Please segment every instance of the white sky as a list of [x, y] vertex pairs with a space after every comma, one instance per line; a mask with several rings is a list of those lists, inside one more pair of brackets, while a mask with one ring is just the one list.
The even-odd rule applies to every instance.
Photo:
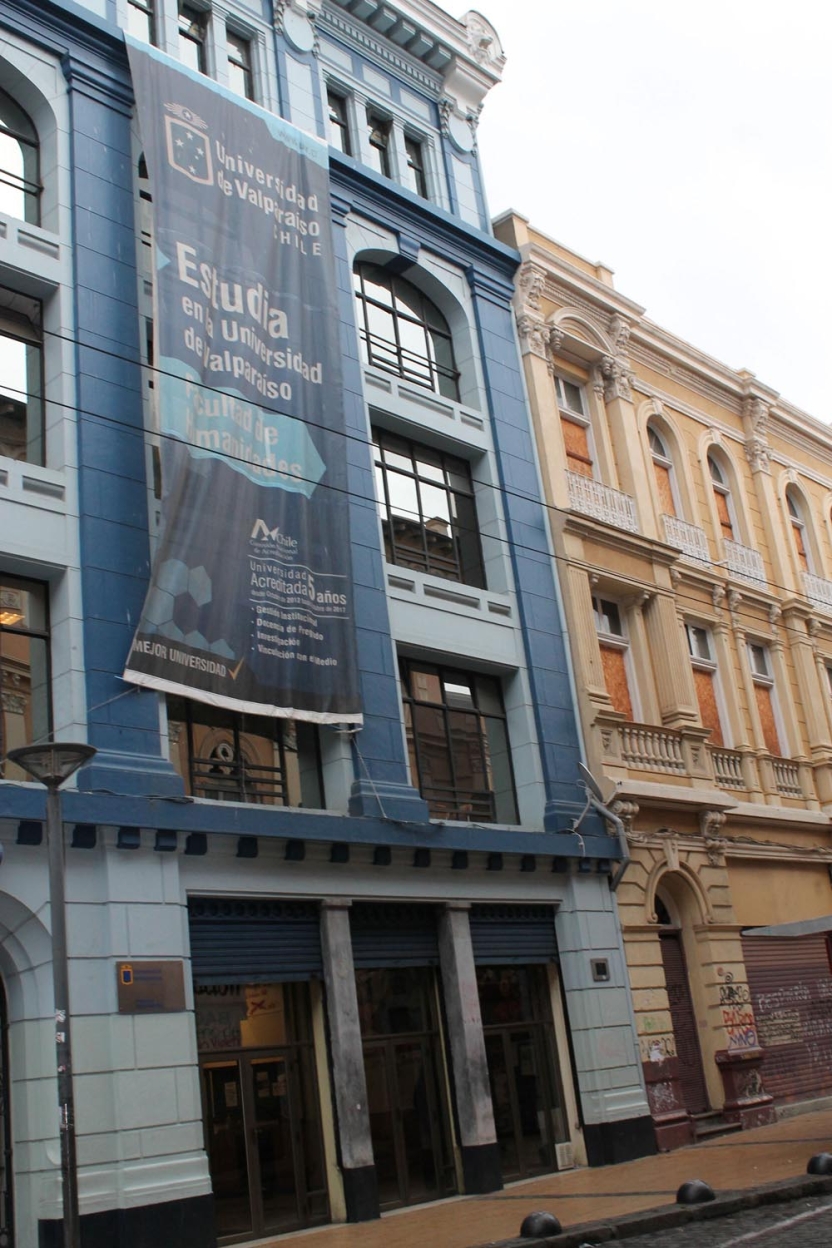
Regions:
[[[478, 133], [491, 215], [513, 207], [555, 240], [614, 269], [616, 289], [646, 307], [647, 317], [734, 368], [747, 368], [809, 414], [832, 423], [832, 381], [828, 356], [832, 314], [832, 70], [832, 5], [816, 0], [573, 0], [474, 0], [474, 6], [495, 26], [508, 58], [502, 84], [489, 93]], [[468, 10], [456, 0], [441, 0], [458, 17]]]

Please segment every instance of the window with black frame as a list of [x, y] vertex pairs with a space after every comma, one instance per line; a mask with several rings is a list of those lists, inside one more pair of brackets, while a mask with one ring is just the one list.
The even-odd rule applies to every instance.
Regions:
[[0, 211], [28, 223], [39, 224], [40, 216], [39, 147], [37, 131], [27, 113], [4, 91], [0, 89]]
[[463, 459], [408, 440], [381, 429], [373, 429], [375, 475], [386, 557], [388, 562], [481, 588], [485, 588], [485, 581], [470, 467]]
[[364, 362], [454, 400], [459, 400], [459, 374], [456, 367], [451, 333], [446, 319], [436, 306], [416, 287], [376, 265], [366, 263], [355, 266], [354, 286], [357, 302], [359, 334]]
[[328, 88], [327, 95], [329, 142], [340, 151], [347, 155], [352, 155], [352, 147], [347, 102], [346, 97]]
[[0, 454], [16, 460], [41, 465], [45, 463], [44, 430], [42, 391], [42, 321], [40, 301], [10, 290], [0, 287]]
[[156, 43], [155, 32], [155, 11], [154, 0], [128, 0], [127, 15], [127, 28], [129, 33], [138, 39], [151, 44]]
[[216, 801], [228, 801], [322, 809], [324, 804], [317, 731], [314, 725], [305, 722], [242, 714], [169, 695], [167, 702], [171, 762], [182, 777], [189, 795]]
[[518, 816], [505, 711], [499, 681], [495, 678], [401, 658], [400, 671], [407, 741], [412, 777], [434, 818], [462, 821], [517, 824]]
[[[47, 587], [43, 584], [0, 574], [0, 761], [13, 748], [48, 740], [51, 726], [48, 605]], [[0, 774], [5, 779], [27, 779], [26, 775], [11, 763], [0, 764]]]

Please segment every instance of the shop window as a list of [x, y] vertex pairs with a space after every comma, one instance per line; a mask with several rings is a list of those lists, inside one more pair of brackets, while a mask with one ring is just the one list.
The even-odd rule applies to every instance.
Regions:
[[40, 465], [44, 464], [44, 429], [42, 387], [42, 326], [41, 306], [39, 301], [0, 287], [0, 455]]
[[772, 756], [779, 757], [783, 755], [783, 750], [775, 686], [769, 649], [765, 645], [749, 641], [747, 645], [748, 658], [755, 692], [755, 697], [766, 748]]
[[667, 451], [664, 441], [652, 425], [648, 429], [648, 438], [659, 499], [662, 514], [677, 517], [679, 513], [676, 495], [676, 485], [672, 460]]
[[392, 125], [391, 121], [369, 111], [367, 117], [370, 161], [372, 168], [386, 177], [392, 177], [391, 148], [391, 137]]
[[554, 379], [564, 441], [568, 470], [588, 477], [594, 477], [594, 469], [590, 426], [585, 407], [585, 398], [582, 386], [556, 375]]
[[226, 30], [228, 82], [230, 89], [242, 97], [251, 100], [255, 98], [252, 62], [252, 47], [251, 40], [230, 30]]
[[0, 575], [0, 776], [7, 780], [24, 780], [29, 777], [9, 761], [2, 763], [9, 750], [47, 740], [50, 734], [50, 697], [49, 642], [47, 587], [36, 582]]
[[150, 44], [156, 44], [155, 30], [156, 26], [156, 20], [154, 0], [128, 0], [127, 15], [127, 30], [134, 37]]
[[37, 133], [31, 120], [21, 107], [4, 91], [0, 90], [0, 212], [36, 225], [40, 219], [39, 147]]
[[354, 274], [360, 340], [365, 363], [455, 400], [459, 398], [458, 372], [456, 368], [451, 333], [447, 322], [437, 307], [410, 283], [373, 264], [358, 264]]
[[813, 570], [807, 530], [802, 503], [793, 489], [787, 489], [786, 499], [792, 535], [799, 566], [803, 572], [811, 573]]
[[347, 155], [352, 155], [352, 146], [349, 123], [347, 99], [330, 88], [327, 92], [328, 120], [328, 137], [331, 145]]
[[710, 731], [709, 744], [721, 747], [725, 745], [719, 704], [720, 700], [720, 691], [718, 685], [718, 676], [711, 634], [708, 629], [696, 624], [686, 623], [685, 629], [702, 725]]
[[184, 65], [200, 73], [206, 74], [208, 69], [206, 41], [208, 16], [204, 11], [197, 10], [186, 4], [180, 4], [178, 12], [179, 22], [178, 27], [179, 37], [178, 42], [179, 58]]
[[405, 135], [405, 147], [411, 187], [420, 197], [427, 198], [428, 194], [423, 145], [418, 139]]
[[708, 454], [707, 461], [721, 534], [723, 539], [736, 540], [737, 525], [732, 497], [725, 473], [713, 454]]
[[386, 559], [391, 563], [482, 588], [485, 584], [472, 481], [468, 464], [459, 458], [377, 429], [373, 433], [375, 472]]
[[633, 721], [634, 715], [628, 664], [629, 643], [620, 607], [616, 602], [593, 596], [592, 603], [606, 689], [614, 710], [624, 715], [628, 721]]
[[190, 796], [213, 800], [300, 807], [323, 808], [323, 799], [317, 731], [313, 725], [304, 722], [240, 714], [171, 695], [167, 703], [171, 762], [182, 777]]
[[400, 669], [406, 731], [412, 777], [427, 802], [433, 818], [478, 822], [518, 823], [518, 818], [505, 712], [499, 681], [493, 678], [402, 659]]

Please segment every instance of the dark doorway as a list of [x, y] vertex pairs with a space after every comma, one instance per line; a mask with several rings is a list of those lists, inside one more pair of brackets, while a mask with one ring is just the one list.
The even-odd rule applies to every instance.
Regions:
[[710, 1108], [704, 1076], [695, 1015], [689, 986], [681, 931], [674, 925], [666, 908], [657, 897], [656, 908], [659, 921], [663, 926], [659, 933], [666, 987], [679, 1067], [679, 1075], [685, 1107], [690, 1114], [704, 1113]]
[[456, 1190], [455, 1173], [451, 1158], [449, 1124], [442, 1084], [441, 1052], [434, 970], [427, 967], [357, 969], [356, 977], [373, 1148], [381, 1209], [414, 1204], [452, 1194]]
[[205, 1136], [213, 1185], [219, 1242], [227, 1243], [290, 1231], [328, 1220], [329, 1212], [307, 983], [254, 985], [217, 985], [196, 990], [196, 1007]]
[[569, 1139], [556, 1054], [555, 1035], [545, 966], [477, 966], [477, 976], [496, 1130], [504, 1179], [511, 1180], [557, 1169], [556, 1144]]

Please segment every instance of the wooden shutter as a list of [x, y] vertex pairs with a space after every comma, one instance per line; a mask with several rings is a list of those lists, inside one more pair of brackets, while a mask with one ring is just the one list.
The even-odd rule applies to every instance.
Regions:
[[671, 470], [665, 465], [654, 461], [653, 466], [658, 489], [660, 504], [663, 514], [673, 516], [677, 514], [671, 483]]
[[809, 572], [809, 565], [805, 542], [804, 530], [802, 525], [792, 523], [792, 530], [800, 566], [803, 571]]
[[593, 476], [593, 464], [588, 441], [588, 430], [586, 426], [562, 416], [561, 421], [567, 458], [567, 466], [569, 470], [589, 477]]
[[755, 695], [765, 743], [767, 749], [771, 755], [779, 758], [782, 754], [782, 748], [780, 743], [775, 719], [771, 688], [765, 685], [755, 684]]
[[601, 643], [600, 650], [606, 688], [614, 709], [625, 715], [628, 720], [633, 721], [633, 712], [626, 669], [625, 653], [622, 649]]
[[723, 746], [724, 742], [718, 708], [716, 700], [716, 692], [713, 672], [694, 667], [693, 672], [702, 725], [711, 730], [710, 745]]
[[724, 538], [733, 539], [734, 535], [733, 527], [730, 515], [727, 495], [720, 490], [714, 488], [714, 494], [720, 526]]

